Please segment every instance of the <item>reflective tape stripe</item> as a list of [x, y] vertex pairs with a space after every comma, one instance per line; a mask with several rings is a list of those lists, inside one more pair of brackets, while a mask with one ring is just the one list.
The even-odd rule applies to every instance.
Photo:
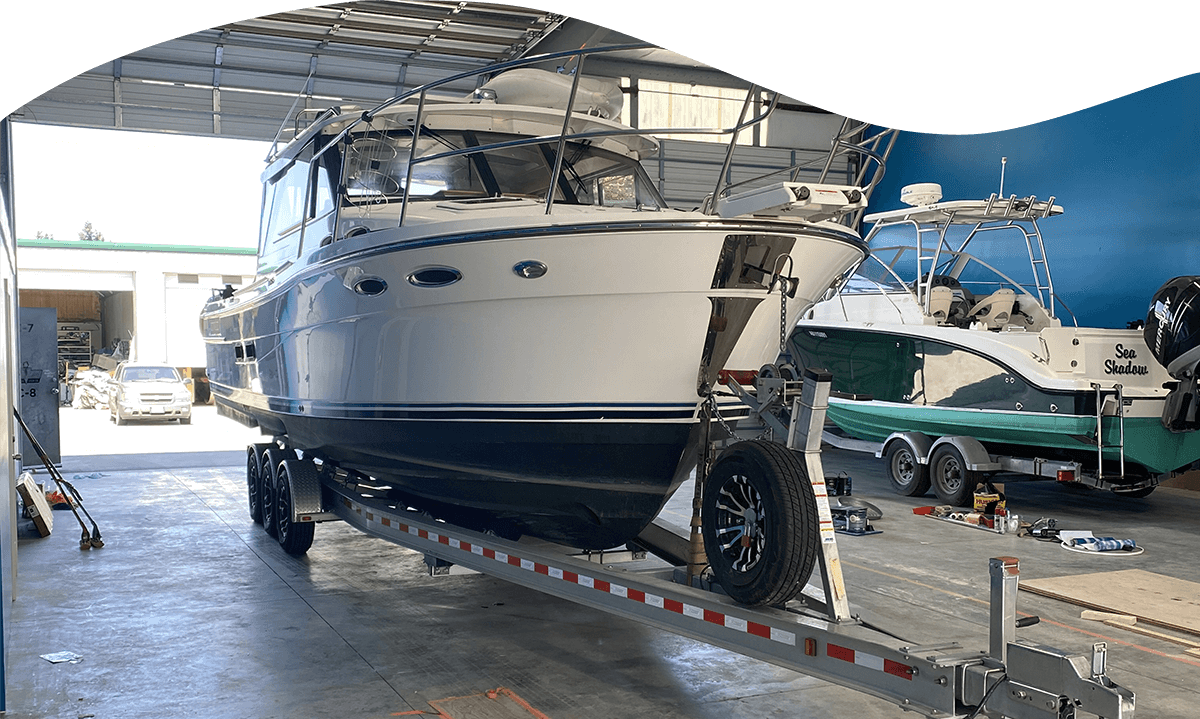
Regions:
[[826, 653], [829, 657], [849, 662], [865, 668], [886, 673], [912, 681], [913, 671], [911, 667], [885, 658], [833, 644], [826, 643]]
[[[392, 533], [407, 534], [455, 549], [583, 587], [590, 588], [653, 608], [660, 609], [703, 622], [791, 646], [796, 646], [796, 635], [790, 631], [667, 598], [607, 581], [520, 557], [469, 542], [410, 526], [387, 517], [377, 517], [367, 512], [368, 521], [386, 528]], [[862, 655], [872, 661], [877, 660], [878, 666], [870, 666], [895, 675], [911, 679], [911, 668], [869, 655]], [[827, 644], [832, 657], [836, 649], [850, 654], [846, 660], [857, 663], [853, 651]], [[345, 499], [344, 504], [361, 515], [364, 510]]]

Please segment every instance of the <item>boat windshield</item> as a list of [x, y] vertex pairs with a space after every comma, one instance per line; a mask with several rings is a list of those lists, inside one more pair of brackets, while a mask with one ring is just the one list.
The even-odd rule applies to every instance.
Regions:
[[911, 269], [915, 264], [916, 248], [882, 248], [877, 252], [873, 251], [846, 282], [843, 291], [850, 293], [904, 292], [909, 291], [913, 279], [904, 279], [904, 274], [913, 275]]
[[[421, 129], [413, 168], [409, 200], [431, 200], [517, 197], [544, 200], [554, 171], [557, 140], [464, 152], [470, 148], [491, 146], [522, 139], [519, 135], [481, 131]], [[666, 206], [637, 160], [581, 142], [567, 142], [561, 172], [554, 194], [555, 203], [654, 209]], [[342, 176], [347, 198], [350, 203], [399, 201], [403, 196], [411, 151], [412, 133], [405, 128], [356, 136], [345, 153]]]

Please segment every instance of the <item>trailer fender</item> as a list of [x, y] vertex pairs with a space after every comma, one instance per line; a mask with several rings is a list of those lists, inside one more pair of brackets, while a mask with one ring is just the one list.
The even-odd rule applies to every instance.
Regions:
[[920, 464], [927, 465], [932, 449], [933, 439], [922, 433], [913, 431], [893, 432], [884, 442], [875, 453], [876, 458], [882, 458], [894, 442], [903, 442], [907, 444]]
[[291, 522], [296, 523], [319, 522], [340, 519], [323, 503], [321, 485], [316, 466], [309, 460], [294, 460], [290, 466], [290, 470], [283, 479], [287, 481], [291, 499]]
[[996, 472], [1002, 469], [1001, 465], [993, 459], [981, 443], [973, 437], [961, 436], [945, 436], [935, 441], [930, 449], [930, 454], [943, 444], [949, 444], [955, 447], [961, 453], [966, 464], [966, 469], [975, 472]]

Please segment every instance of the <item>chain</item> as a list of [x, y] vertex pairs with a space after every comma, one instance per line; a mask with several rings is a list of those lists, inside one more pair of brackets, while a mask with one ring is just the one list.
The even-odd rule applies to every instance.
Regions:
[[781, 278], [780, 287], [781, 296], [780, 311], [780, 354], [786, 353], [787, 348], [786, 344], [787, 338], [787, 306], [787, 293], [786, 291], [787, 283], [786, 279]]
[[721, 426], [731, 437], [735, 436], [734, 430], [720, 414], [714, 395], [709, 393], [707, 400], [710, 416], [716, 419]]

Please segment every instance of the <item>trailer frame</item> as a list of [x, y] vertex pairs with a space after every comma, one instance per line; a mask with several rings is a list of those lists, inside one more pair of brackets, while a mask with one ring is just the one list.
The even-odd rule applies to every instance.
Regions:
[[[1016, 719], [1068, 719], [1081, 710], [1112, 719], [1133, 717], [1135, 694], [1111, 681], [1106, 674], [1106, 643], [1095, 643], [1090, 655], [1077, 655], [1016, 640], [1016, 608], [1019, 561], [1011, 556], [990, 559], [989, 649], [970, 650], [957, 641], [907, 641], [851, 612], [824, 485], [820, 447], [831, 376], [809, 370], [803, 381], [784, 382], [745, 397], [756, 412], [768, 401], [779, 407], [790, 402], [790, 416], [782, 434], [789, 448], [803, 453], [809, 481], [818, 500], [821, 552], [818, 556], [820, 587], [810, 582], [801, 597], [782, 606], [747, 607], [736, 603], [711, 582], [687, 573], [690, 538], [687, 531], [656, 520], [635, 542], [669, 561], [615, 561], [549, 542], [527, 538], [514, 541], [449, 524], [387, 499], [370, 479], [303, 456], [285, 462], [312, 462], [317, 472], [276, 471], [271, 474], [289, 485], [292, 523], [342, 520], [367, 534], [425, 554], [432, 573], [448, 573], [447, 565], [459, 566], [875, 696], [930, 718], [943, 719], [1004, 716]], [[635, 559], [636, 555], [606, 553], [609, 559]]]

